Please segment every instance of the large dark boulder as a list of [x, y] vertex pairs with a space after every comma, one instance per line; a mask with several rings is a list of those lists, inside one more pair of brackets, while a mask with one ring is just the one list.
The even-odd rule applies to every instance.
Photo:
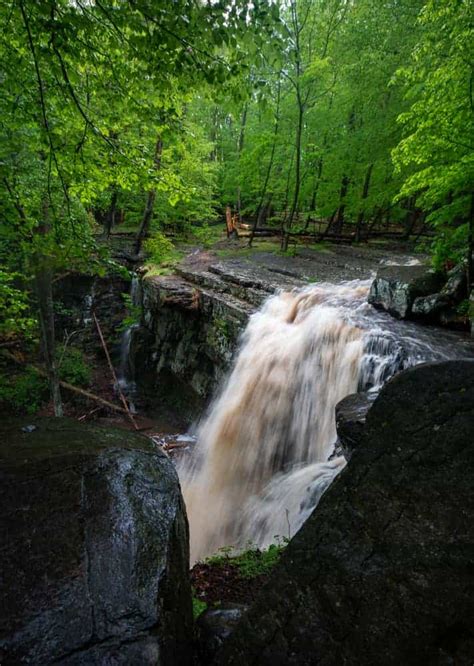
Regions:
[[438, 292], [444, 284], [443, 276], [422, 265], [412, 266], [389, 266], [381, 268], [371, 286], [368, 300], [374, 307], [385, 310], [394, 316], [401, 319], [411, 318], [413, 305], [416, 298], [427, 296]]
[[448, 273], [448, 278], [446, 283], [438, 293], [431, 294], [427, 296], [420, 296], [414, 299], [412, 306], [412, 314], [413, 318], [420, 319], [428, 323], [440, 324], [452, 328], [466, 329], [467, 325], [467, 316], [458, 310], [458, 306], [467, 296], [467, 286], [466, 267], [462, 262]]
[[322, 498], [320, 504], [289, 545], [267, 586], [221, 649], [214, 663], [219, 665], [298, 666], [338, 666], [342, 664], [367, 666], [472, 665], [474, 658], [474, 361], [454, 361], [420, 366], [402, 372], [386, 384], [368, 414], [363, 439], [354, 451], [348, 464]]
[[188, 663], [192, 628], [191, 598], [188, 577], [188, 540], [187, 521], [176, 473], [170, 460], [144, 437], [124, 431], [87, 427], [66, 419], [36, 419], [32, 421], [14, 421], [2, 425], [0, 451], [0, 529], [3, 539], [0, 555], [1, 586], [0, 663], [5, 666], [23, 663], [74, 665], [163, 665]]

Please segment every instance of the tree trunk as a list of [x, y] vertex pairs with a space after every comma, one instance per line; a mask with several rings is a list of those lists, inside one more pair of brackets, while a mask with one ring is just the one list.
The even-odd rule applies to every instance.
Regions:
[[[141, 250], [143, 240], [148, 236], [151, 223], [153, 217], [154, 207], [156, 196], [156, 189], [154, 188], [148, 191], [147, 196], [146, 203], [142, 220], [139, 230], [136, 237], [135, 251], [138, 256]], [[154, 167], [157, 172], [160, 171], [163, 146], [161, 137], [158, 137], [155, 147], [154, 163]]]
[[370, 164], [367, 170], [364, 182], [362, 194], [362, 202], [361, 209], [358, 216], [356, 230], [356, 242], [359, 242], [361, 238], [361, 233], [363, 221], [365, 214], [364, 205], [364, 201], [367, 199], [370, 186], [371, 176], [373, 168], [373, 164]]
[[334, 218], [331, 231], [336, 234], [341, 234], [344, 223], [345, 204], [344, 200], [347, 194], [350, 182], [349, 178], [345, 175], [343, 175], [341, 183], [340, 198], [340, 203]]
[[311, 220], [311, 212], [315, 212], [316, 208], [317, 196], [321, 179], [323, 166], [323, 159], [321, 156], [318, 161], [318, 165], [316, 178], [312, 196], [310, 204], [310, 211], [309, 211], [304, 230], [307, 231]]
[[240, 161], [241, 155], [244, 145], [246, 124], [247, 120], [248, 104], [246, 103], [243, 110], [241, 120], [241, 124], [237, 148], [239, 153], [237, 154], [239, 166], [239, 175], [238, 173], [239, 182], [237, 187], [236, 200], [236, 204], [237, 214], [240, 221], [241, 217], [241, 197], [240, 174]]
[[39, 260], [35, 274], [35, 283], [38, 302], [39, 318], [41, 333], [42, 352], [44, 359], [55, 416], [59, 417], [63, 417], [63, 411], [59, 381], [59, 377], [55, 357], [55, 340], [54, 309], [52, 289], [52, 273], [45, 260]]
[[216, 105], [214, 108], [212, 115], [212, 121], [210, 137], [211, 142], [213, 146], [209, 157], [212, 162], [218, 162], [218, 148], [217, 144], [218, 134], [218, 123], [219, 107]]
[[104, 236], [107, 240], [109, 238], [113, 227], [115, 226], [115, 220], [117, 209], [118, 192], [116, 186], [113, 186], [110, 203], [104, 217]]
[[281, 94], [281, 80], [279, 79], [278, 84], [274, 131], [272, 147], [262, 192], [259, 204], [255, 213], [254, 222], [249, 239], [248, 246], [251, 248], [256, 228], [261, 224], [262, 216], [262, 208], [266, 214], [272, 198], [272, 194], [265, 205], [263, 204], [267, 195], [267, 189], [273, 167], [277, 139], [279, 126], [280, 102]]
[[299, 93], [298, 96], [298, 121], [296, 135], [296, 144], [295, 148], [296, 152], [295, 161], [295, 183], [293, 199], [289, 217], [286, 226], [286, 232], [282, 239], [282, 250], [285, 251], [288, 249], [289, 237], [289, 231], [291, 228], [294, 217], [298, 207], [299, 198], [301, 183], [301, 147], [304, 112], [304, 108]]
[[467, 293], [469, 298], [469, 296], [474, 284], [474, 267], [473, 263], [474, 241], [474, 191], [471, 195], [471, 202], [469, 219], [468, 226], [467, 260]]

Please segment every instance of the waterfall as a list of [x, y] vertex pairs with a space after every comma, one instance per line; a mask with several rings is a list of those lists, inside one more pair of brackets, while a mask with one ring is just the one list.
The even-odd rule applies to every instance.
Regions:
[[336, 441], [335, 406], [344, 397], [359, 390], [377, 391], [390, 376], [402, 369], [425, 360], [447, 358], [450, 353], [437, 339], [437, 334], [423, 333], [411, 324], [403, 324], [375, 311], [365, 302], [371, 281], [355, 281], [339, 285], [321, 284], [299, 291], [273, 296], [252, 316], [242, 337], [240, 349], [227, 381], [198, 430], [198, 443], [191, 459], [181, 463], [180, 475], [190, 523], [192, 561], [207, 555], [226, 544], [242, 548], [249, 540], [263, 547], [279, 537], [293, 536], [316, 505], [323, 492], [346, 464], [342, 457], [330, 459]]
[[[120, 360], [117, 375], [118, 384], [123, 393], [126, 395], [129, 401], [129, 407], [132, 413], [136, 413], [134, 402], [134, 398], [136, 393], [136, 384], [132, 367], [130, 361], [130, 353], [133, 331], [139, 327], [139, 324], [135, 323], [123, 330], [120, 345]], [[131, 282], [130, 293], [130, 304], [135, 307], [139, 306], [141, 297], [140, 286], [140, 281], [137, 275], [133, 274]]]

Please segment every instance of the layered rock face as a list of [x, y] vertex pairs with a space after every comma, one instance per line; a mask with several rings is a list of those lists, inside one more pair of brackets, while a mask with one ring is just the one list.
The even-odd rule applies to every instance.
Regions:
[[388, 382], [367, 414], [365, 425], [349, 462], [320, 501], [319, 506], [290, 543], [266, 588], [224, 645], [213, 663], [223, 665], [291, 666], [357, 664], [368, 666], [417, 666], [421, 664], [466, 666], [474, 662], [474, 490], [474, 361], [455, 361], [418, 366], [403, 372]]
[[146, 277], [142, 282], [143, 304], [143, 319], [141, 327], [134, 332], [132, 348], [136, 376], [160, 390], [170, 391], [177, 390], [182, 394], [189, 390], [203, 402], [210, 397], [225, 377], [238, 343], [239, 335], [245, 327], [249, 317], [268, 297], [280, 288], [290, 289], [303, 284], [302, 280], [291, 276], [272, 273], [268, 270], [242, 266], [237, 262], [228, 262], [224, 265], [217, 262], [211, 265], [185, 266], [178, 269], [176, 275]]
[[156, 450], [145, 438], [128, 432], [83, 426], [67, 419], [36, 419], [32, 422], [16, 420], [2, 426], [0, 452], [0, 487], [2, 548], [0, 552], [1, 588], [0, 662], [5, 665], [55, 663], [67, 666], [108, 664], [133, 666], [189, 664], [192, 626], [191, 598], [188, 577], [188, 533], [186, 516], [174, 467], [164, 453]]

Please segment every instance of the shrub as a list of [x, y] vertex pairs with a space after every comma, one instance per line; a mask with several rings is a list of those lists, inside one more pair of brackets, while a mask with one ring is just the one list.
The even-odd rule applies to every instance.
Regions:
[[194, 588], [192, 592], [193, 594], [192, 598], [193, 612], [193, 616], [195, 620], [207, 609], [207, 603], [201, 600], [196, 596], [195, 595], [195, 591]]
[[43, 403], [48, 397], [48, 385], [46, 379], [41, 376], [32, 369], [28, 369], [19, 374], [11, 376], [0, 375], [0, 402], [16, 413], [32, 415], [38, 411]]
[[58, 366], [60, 379], [76, 386], [88, 387], [91, 382], [91, 370], [86, 361], [83, 354], [79, 349], [73, 347], [59, 348], [58, 355]]

